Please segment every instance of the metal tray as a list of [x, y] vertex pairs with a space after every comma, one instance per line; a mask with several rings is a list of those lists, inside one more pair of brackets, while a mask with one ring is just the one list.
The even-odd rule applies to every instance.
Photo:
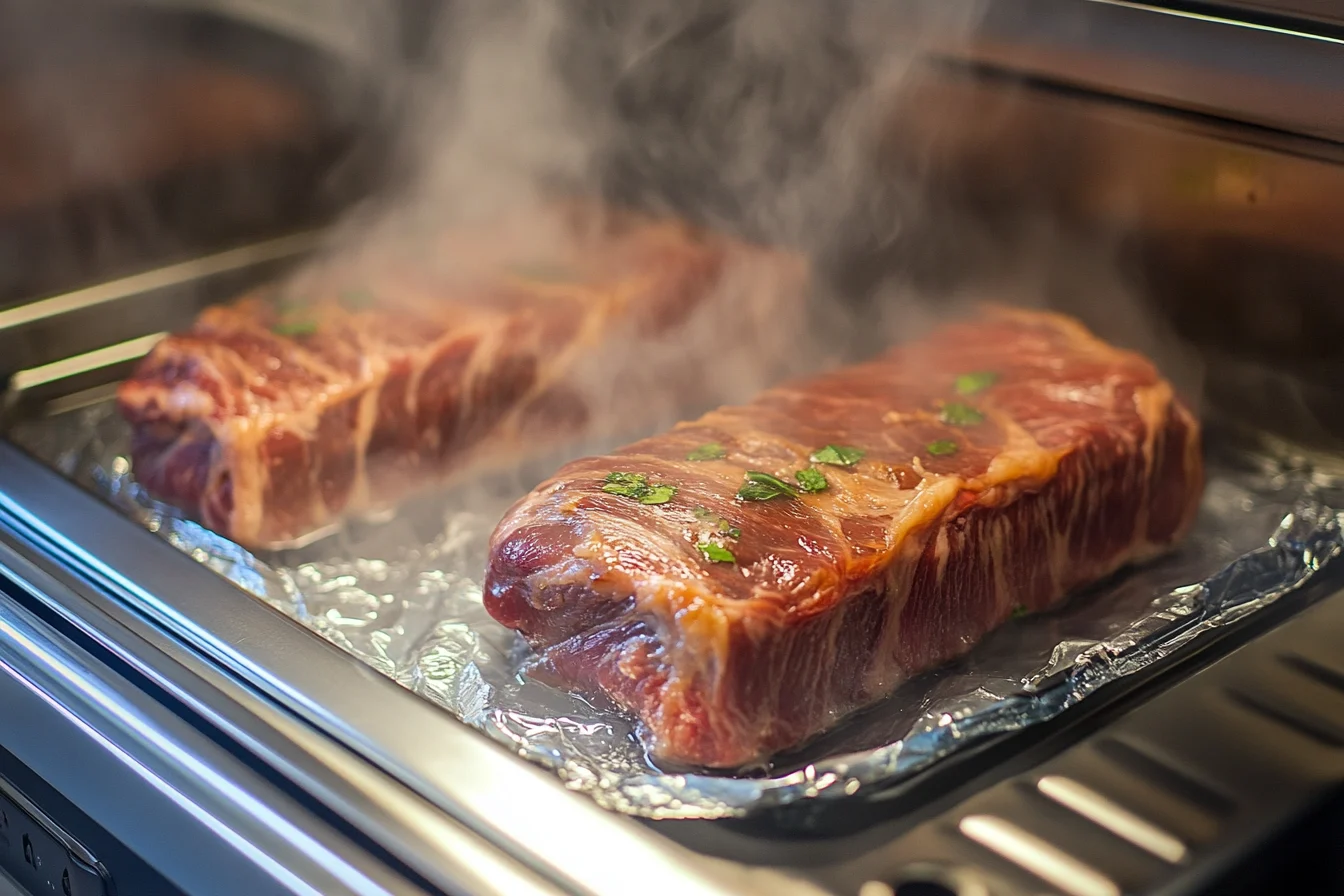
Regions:
[[[25, 600], [107, 651], [148, 684], [170, 693], [247, 753], [350, 818], [389, 851], [433, 879], [442, 879], [447, 853], [425, 829], [407, 828], [396, 789], [361, 780], [374, 767], [438, 812], [459, 820], [484, 840], [575, 891], [627, 893], [633, 867], [645, 892], [857, 892], [864, 883], [923, 877], [914, 859], [939, 854], [919, 848], [923, 820], [948, 833], [936, 814], [1007, 777], [1024, 772], [1086, 736], [1118, 724], [1162, 689], [1175, 693], [1204, 692], [1197, 670], [1254, 640], [1330, 590], [1328, 582], [1224, 631], [1175, 663], [1109, 690], [1103, 698], [1025, 734], [994, 740], [914, 779], [865, 812], [814, 814], [802, 825], [783, 817], [736, 822], [637, 823], [604, 813], [470, 730], [236, 589], [4, 442], [0, 442], [0, 540], [69, 585], [69, 591], [32, 592]], [[222, 298], [300, 258], [311, 241], [301, 237], [212, 257], [159, 274], [15, 309], [0, 317], [0, 373], [12, 377], [8, 419], [99, 398], [159, 329], [184, 324], [202, 304]], [[971, 855], [955, 855], [927, 879], [950, 880], [960, 866], [994, 865], [991, 893], [1027, 892], [1041, 880], [971, 848]], [[132, 295], [146, 295], [156, 311], [140, 319], [125, 313]], [[1203, 743], [1199, 731], [1170, 732], [1190, 744]], [[414, 731], [415, 737], [385, 738], [375, 732]], [[1228, 770], [1231, 784], [1251, 770]]]
[[[0, 516], [76, 573], [112, 590], [124, 607], [176, 641], [201, 652], [273, 700], [453, 812], [465, 812], [482, 824], [503, 826], [529, 848], [538, 848], [546, 824], [527, 803], [501, 807], [497, 788], [528, 787], [534, 772], [445, 714], [380, 677], [156, 539], [114, 511], [8, 446], [0, 443]], [[224, 298], [301, 260], [317, 238], [301, 235], [226, 253], [0, 313], [0, 331], [15, 334], [31, 353], [56, 348], [79, 353], [13, 374], [3, 420], [8, 422], [106, 400], [110, 389], [156, 335], [134, 336], [145, 320], [172, 327], [186, 324], [202, 305]], [[842, 805], [810, 813], [769, 812], [746, 823], [660, 824], [653, 830], [691, 844], [697, 852], [740, 862], [791, 866], [806, 874], [820, 873], [871, 841], [877, 830], [889, 838], [931, 810], [930, 791], [954, 792], [979, 776], [1004, 773], [1042, 743], [1059, 741], [1114, 714], [1125, 699], [1165, 673], [1167, 680], [1198, 660], [1187, 653], [1119, 684], [1043, 729], [995, 738], [897, 787], [863, 808]], [[1199, 644], [1198, 655], [1219, 654], [1240, 633], [1265, 630], [1283, 614], [1276, 611]], [[500, 776], [487, 783], [479, 773], [462, 774], [473, 756]], [[560, 846], [543, 848], [548, 861], [572, 860]], [[782, 840], [803, 837], [808, 848], [782, 851]], [[456, 757], [449, 767], [434, 760], [443, 751]], [[387, 734], [415, 730], [420, 736], [412, 740]], [[121, 339], [112, 345], [92, 349], [92, 344]], [[649, 845], [659, 855], [670, 846]]]

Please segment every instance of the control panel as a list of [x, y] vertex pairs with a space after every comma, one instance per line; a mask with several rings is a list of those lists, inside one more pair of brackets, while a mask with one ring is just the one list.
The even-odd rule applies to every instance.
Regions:
[[58, 826], [4, 777], [0, 777], [0, 866], [16, 883], [35, 896], [115, 896], [115, 890], [107, 871], [86, 848]]

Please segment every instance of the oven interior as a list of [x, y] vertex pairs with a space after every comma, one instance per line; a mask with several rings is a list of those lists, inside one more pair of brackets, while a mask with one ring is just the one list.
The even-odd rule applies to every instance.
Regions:
[[[883, 141], [884, 162], [896, 180], [920, 172], [923, 226], [886, 241], [820, 246], [830, 301], [863, 306], [896, 287], [934, 308], [959, 292], [1016, 277], [1028, 262], [1041, 302], [1076, 314], [1105, 336], [1181, 362], [1180, 386], [1199, 403], [1214, 441], [1250, 446], [1284, 464], [1310, 465], [1327, 486], [1344, 450], [1338, 403], [1344, 372], [1338, 352], [1344, 315], [1333, 293], [1344, 271], [1344, 145], [1264, 123], [1090, 89], [1085, 84], [995, 65], [993, 59], [936, 58], [923, 61]], [[1047, 884], [1063, 892], [1098, 892], [1090, 868], [1123, 891], [1256, 892], [1258, 884], [1292, 887], [1287, 874], [1331, 874], [1302, 858], [1340, 822], [1335, 787], [1344, 774], [1344, 665], [1333, 648], [1344, 622], [1334, 569], [1295, 594], [1041, 725], [982, 743], [863, 804], [771, 812], [741, 820], [642, 823], [698, 854], [780, 868], [836, 893], [1026, 893]], [[221, 48], [222, 63], [305, 98], [300, 132], [250, 134], [235, 145], [190, 129], [147, 139], [138, 163], [53, 197], [40, 176], [18, 177], [0, 205], [0, 243], [32, 264], [3, 266], [17, 274], [0, 289], [0, 373], [8, 378], [0, 430], [103, 402], [157, 334], [186, 326], [200, 309], [295, 267], [321, 242], [320, 227], [377, 181], [378, 141], [313, 85], [325, 82], [256, 49], [243, 64]], [[1047, 778], [1067, 794], [1130, 794], [1124, 845], [1102, 823], [1079, 827], [1078, 810], [1042, 793]], [[1090, 289], [1100, 264], [1134, 305], [1099, 304]], [[1290, 842], [1298, 851], [1247, 875], [1250, 850]], [[149, 46], [182, 46], [182, 36], [145, 42], [150, 68], [184, 62], [155, 57]], [[662, 183], [666, 205], [694, 206], [694, 195]], [[209, 151], [152, 151], [154, 140], [176, 139]], [[152, 228], [118, 226], [147, 201]], [[214, 59], [212, 41], [196, 36], [188, 57]], [[45, 153], [36, 137], [19, 160], [34, 165]], [[1035, 865], [1005, 858], [1014, 849], [1040, 852]], [[52, 500], [66, 500], [51, 476]]]

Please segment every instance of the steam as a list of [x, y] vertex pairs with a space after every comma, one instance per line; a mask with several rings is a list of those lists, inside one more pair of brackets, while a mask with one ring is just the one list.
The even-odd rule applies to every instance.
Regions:
[[757, 251], [736, 260], [685, 322], [664, 332], [622, 330], [603, 340], [575, 374], [589, 406], [608, 419], [594, 421], [596, 430], [649, 432], [723, 403], [742, 401], [781, 379], [869, 354], [947, 314], [942, 302], [903, 280], [851, 286], [844, 282], [857, 254], [898, 247], [926, 228], [938, 204], [928, 195], [932, 162], [918, 133], [894, 162], [887, 145], [905, 104], [916, 102], [931, 48], [960, 45], [973, 34], [984, 3], [836, 4], [788, 0], [596, 2], [467, 1], [453, 5], [431, 44], [435, 50], [414, 85], [399, 137], [397, 187], [349, 218], [338, 235], [335, 255], [344, 265], [357, 256], [376, 266], [393, 256], [442, 277], [475, 263], [479, 245], [463, 252], [450, 234], [506, 232], [509, 252], [544, 256], [574, 240], [599, 247], [608, 236], [600, 223], [579, 234], [557, 214], [555, 195], [601, 197], [610, 205], [693, 222], [709, 232], [808, 260], [813, 274], [806, 296], [790, 295], [790, 277]]

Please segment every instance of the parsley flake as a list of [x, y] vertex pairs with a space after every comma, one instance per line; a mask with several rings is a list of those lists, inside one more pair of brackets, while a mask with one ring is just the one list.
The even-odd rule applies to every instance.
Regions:
[[984, 415], [977, 409], [968, 405], [960, 403], [952, 403], [944, 406], [940, 416], [942, 422], [956, 426], [971, 426], [981, 424], [984, 420]]
[[747, 480], [737, 492], [737, 496], [740, 500], [758, 502], [767, 501], [778, 498], [798, 498], [798, 492], [794, 487], [772, 475], [759, 471], [749, 471], [745, 474]]
[[929, 454], [936, 457], [950, 456], [956, 454], [959, 449], [956, 442], [951, 440], [938, 440], [928, 444], [926, 448]]
[[1030, 611], [1024, 606], [1019, 605], [1012, 609], [1011, 618], [1018, 619], [1028, 616]]
[[803, 491], [810, 493], [816, 493], [828, 489], [828, 483], [823, 474], [813, 468], [806, 468], [795, 473], [795, 477], [799, 483]]
[[999, 377], [997, 373], [986, 371], [982, 371], [959, 375], [955, 381], [955, 390], [959, 395], [970, 396], [980, 393], [996, 383]]
[[848, 446], [828, 445], [813, 452], [808, 459], [813, 463], [848, 467], [855, 465], [865, 457], [865, 452], [860, 449]]
[[638, 497], [639, 503], [647, 505], [659, 505], [669, 503], [678, 491], [676, 487], [664, 484], [652, 486], [644, 493]]
[[606, 477], [603, 491], [607, 493], [625, 497], [636, 498], [648, 489], [647, 477], [642, 474], [612, 472]]
[[687, 454], [686, 460], [698, 462], [715, 460], [724, 458], [727, 452], [722, 444], [713, 442], [700, 445]]
[[695, 546], [709, 561], [717, 563], [735, 563], [736, 559], [733, 553], [727, 549], [719, 545], [702, 541]]
[[606, 477], [602, 490], [607, 493], [632, 499], [646, 505], [657, 505], [669, 503], [677, 492], [677, 487], [665, 484], [650, 485], [645, 474], [613, 472]]

